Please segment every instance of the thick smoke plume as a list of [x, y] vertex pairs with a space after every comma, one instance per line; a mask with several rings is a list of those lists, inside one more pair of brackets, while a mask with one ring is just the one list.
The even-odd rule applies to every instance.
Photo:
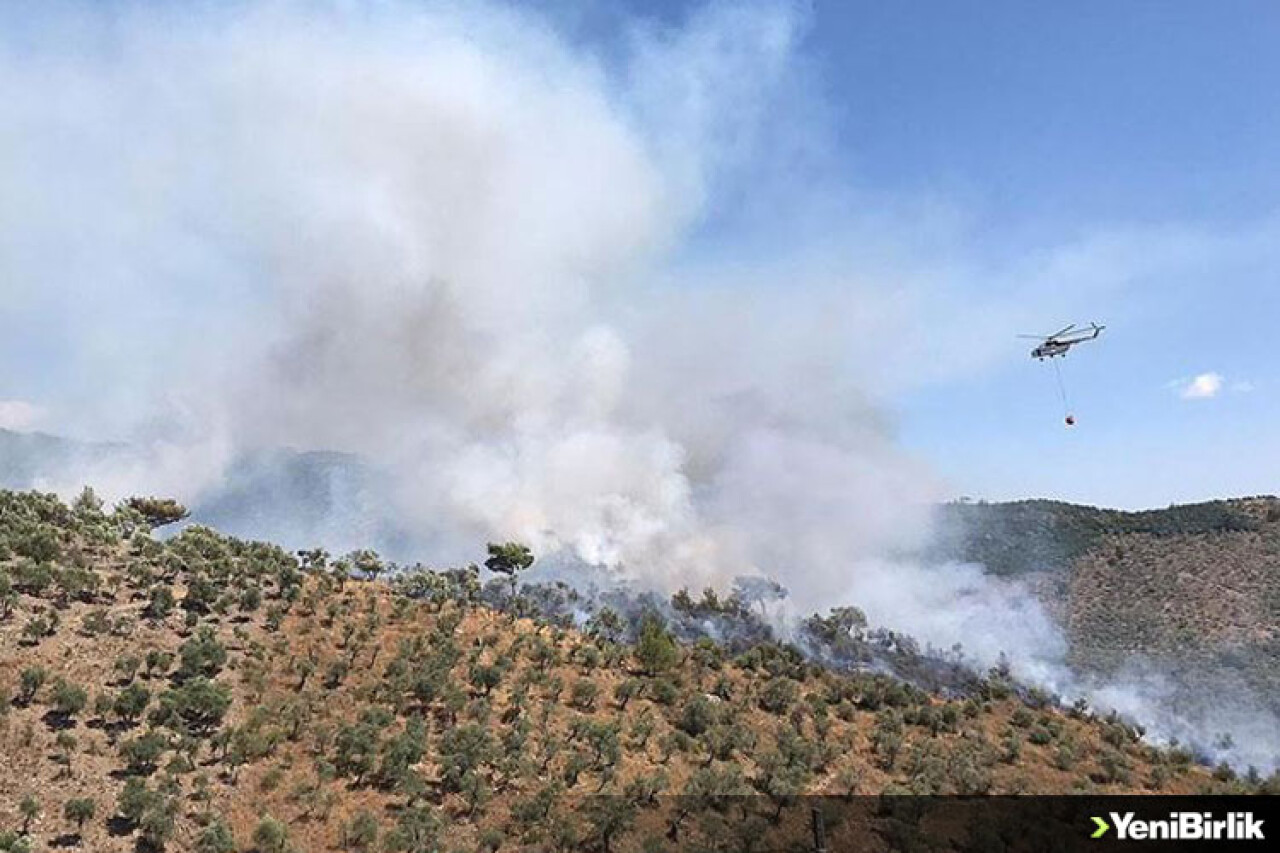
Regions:
[[792, 67], [801, 21], [789, 6], [709, 7], [677, 30], [632, 30], [619, 57], [606, 60], [571, 47], [542, 21], [497, 8], [267, 4], [172, 17], [152, 8], [51, 16], [34, 44], [5, 53], [3, 124], [14, 155], [3, 173], [10, 244], [4, 255], [11, 306], [54, 332], [62, 420], [148, 449], [123, 465], [74, 473], [114, 495], [144, 487], [198, 501], [245, 451], [284, 447], [353, 453], [382, 472], [391, 511], [441, 560], [462, 559], [485, 537], [519, 537], [544, 554], [565, 548], [588, 562], [617, 566], [665, 587], [711, 583], [760, 567], [797, 574], [796, 589], [821, 597], [841, 591], [857, 561], [913, 542], [932, 491], [928, 476], [894, 447], [886, 425], [861, 392], [846, 343], [876, 326], [892, 281], [859, 282], [846, 272], [833, 284], [735, 279], [729, 259], [697, 257], [693, 244], [737, 184], [755, 176], [765, 114], [801, 83]]
[[[865, 211], [831, 183], [821, 94], [801, 52], [806, 15], [791, 4], [711, 4], [676, 25], [630, 24], [600, 48], [586, 49], [541, 17], [492, 5], [336, 3], [236, 3], [168, 12], [158, 4], [50, 4], [33, 19], [0, 20], [0, 317], [5, 365], [18, 364], [31, 386], [7, 377], [0, 398], [34, 401], [48, 429], [131, 446], [42, 483], [68, 492], [88, 481], [109, 497], [151, 491], [199, 504], [244, 475], [242, 460], [286, 448], [347, 454], [369, 468], [368, 494], [346, 503], [362, 519], [329, 519], [325, 544], [342, 548], [389, 519], [417, 553], [439, 563], [471, 560], [486, 538], [522, 539], [543, 555], [565, 553], [667, 592], [761, 572], [782, 579], [800, 611], [857, 601], [873, 619], [990, 662], [1003, 650], [1030, 676], [1061, 665], [1064, 641], [1029, 593], [971, 568], [922, 567], [894, 558], [923, 544], [939, 484], [895, 444], [883, 397], [988, 359], [982, 323], [1012, 328], [1007, 309], [956, 304], [952, 284], [974, 273], [945, 256], [946, 213], [920, 205], [906, 230], [900, 200]], [[948, 330], [959, 316], [972, 317], [959, 348]]]

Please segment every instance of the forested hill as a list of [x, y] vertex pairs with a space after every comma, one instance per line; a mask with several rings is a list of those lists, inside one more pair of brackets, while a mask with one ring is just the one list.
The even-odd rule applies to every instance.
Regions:
[[1049, 501], [949, 504], [939, 509], [939, 537], [932, 557], [983, 563], [993, 574], [1024, 579], [1040, 595], [1068, 633], [1071, 663], [1078, 671], [1108, 674], [1136, 663], [1156, 669], [1176, 688], [1168, 700], [1190, 707], [1221, 702], [1224, 697], [1261, 705], [1280, 715], [1280, 499], [1263, 496], [1201, 503], [1143, 512], [1123, 512]]
[[[721, 618], [758, 625], [737, 597], [687, 596], [630, 611], [597, 610], [583, 625], [549, 612], [573, 613], [572, 590], [518, 584], [526, 554], [516, 545], [494, 546], [489, 563], [499, 573], [487, 584], [478, 569], [389, 568], [369, 551], [334, 559], [320, 550], [295, 553], [192, 526], [163, 541], [150, 531], [184, 514], [173, 501], [140, 500], [108, 511], [88, 493], [69, 507], [50, 496], [0, 492], [0, 753], [0, 850], [36, 849], [229, 851], [589, 849], [626, 853], [675, 836], [678, 850], [738, 836], [758, 846], [781, 828], [799, 793], [1198, 792], [1280, 789], [1280, 775], [1267, 782], [1197, 766], [1188, 752], [1148, 746], [1134, 726], [1078, 708], [1061, 709], [994, 672], [977, 676], [964, 697], [930, 692], [880, 672], [828, 667], [761, 631], [726, 647], [708, 637], [681, 642], [672, 619], [688, 614], [687, 626]], [[811, 653], [838, 658], [866, 647], [865, 624], [847, 608], [806, 623]], [[691, 818], [687, 800], [671, 794], [734, 798], [734, 809], [705, 808]], [[874, 828], [860, 836], [869, 849], [886, 849], [886, 842]]]
[[996, 503], [964, 501], [945, 504], [937, 510], [938, 536], [934, 554], [945, 558], [980, 563], [995, 574], [1004, 576], [1067, 570], [1073, 561], [1096, 548], [1108, 537], [1142, 534], [1163, 538], [1261, 530], [1266, 525], [1280, 521], [1280, 501], [1273, 497], [1256, 497], [1171, 506], [1165, 509], [1130, 512], [1047, 500], [1029, 500]]

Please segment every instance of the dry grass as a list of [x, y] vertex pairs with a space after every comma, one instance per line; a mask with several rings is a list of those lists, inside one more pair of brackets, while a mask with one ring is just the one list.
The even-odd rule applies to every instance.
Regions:
[[[105, 853], [135, 849], [139, 833], [116, 815], [127, 777], [119, 745], [154, 728], [171, 743], [145, 782], [176, 807], [168, 850], [191, 850], [211, 816], [223, 817], [242, 850], [265, 814], [285, 822], [295, 851], [343, 849], [343, 829], [362, 811], [372, 816], [385, 837], [412, 802], [440, 820], [444, 849], [475, 850], [488, 841], [550, 845], [553, 827], [580, 825], [579, 799], [596, 793], [619, 794], [635, 805], [641, 825], [659, 820], [633, 782], [662, 776], [661, 793], [679, 793], [737, 771], [744, 790], [759, 794], [919, 792], [962, 793], [1132, 792], [1153, 788], [1172, 793], [1235, 789], [1173, 754], [1149, 748], [1121, 724], [1028, 706], [991, 681], [984, 697], [946, 700], [906, 690], [884, 706], [883, 676], [841, 675], [804, 664], [781, 666], [776, 674], [729, 659], [698, 666], [690, 648], [669, 674], [647, 676], [628, 647], [487, 609], [455, 591], [433, 600], [404, 598], [383, 581], [337, 581], [332, 573], [308, 571], [293, 588], [277, 552], [253, 552], [240, 543], [203, 533], [163, 545], [111, 540], [92, 546], [80, 523], [62, 519], [57, 565], [86, 567], [100, 579], [97, 593], [59, 602], [58, 584], [37, 594], [16, 590], [0, 629], [0, 689], [18, 695], [24, 670], [42, 666], [49, 676], [30, 704], [6, 702], [0, 732], [7, 772], [0, 776], [0, 829], [21, 827], [21, 799], [35, 796], [42, 810], [28, 828], [41, 849], [58, 841]], [[116, 659], [157, 650], [176, 653], [206, 626], [228, 654], [216, 680], [230, 689], [232, 704], [215, 732], [191, 734], [192, 767], [178, 761], [183, 726], [146, 716], [130, 727], [94, 710], [96, 699], [123, 690]], [[376, 768], [359, 781], [340, 767], [336, 734], [372, 710], [382, 710], [375, 764], [384, 760], [387, 744], [416, 718], [425, 725], [425, 751], [403, 777], [379, 778]], [[180, 604], [199, 579], [216, 579], [221, 603], [189, 622], [181, 606], [159, 620], [145, 615], [150, 587], [168, 583]], [[451, 760], [442, 753], [451, 732], [474, 723], [495, 743], [459, 790], [446, 779]], [[88, 691], [88, 705], [64, 723], [51, 714], [52, 685], [59, 677]], [[551, 818], [532, 827], [515, 819], [515, 809], [558, 780]], [[413, 696], [414, 679], [445, 649], [458, 656], [425, 695]], [[98, 809], [77, 839], [61, 812], [66, 801], [91, 797]], [[691, 703], [710, 707], [710, 733], [679, 735]], [[24, 628], [36, 615], [55, 612], [59, 626], [36, 643], [24, 638]], [[156, 695], [181, 683], [173, 669], [134, 678]], [[796, 693], [785, 709], [766, 710], [762, 701], [779, 682]], [[0, 570], [16, 578], [24, 557], [12, 547], [0, 551]], [[260, 748], [240, 766], [226, 757], [256, 733]], [[472, 665], [501, 667], [499, 682], [489, 689], [473, 676]], [[262, 605], [243, 613], [233, 603], [251, 586], [262, 591]], [[81, 628], [96, 610], [119, 631], [91, 634]], [[639, 684], [643, 692], [621, 708], [614, 692], [623, 681]], [[594, 702], [576, 702], [574, 684], [595, 684]], [[737, 748], [714, 755], [717, 737], [741, 738]], [[638, 832], [614, 841], [614, 850], [638, 849]], [[606, 745], [597, 750], [583, 722], [595, 723]], [[1004, 755], [1012, 731], [1022, 740], [1018, 756]], [[617, 732], [617, 755], [609, 757], [608, 726]], [[59, 730], [76, 738], [71, 750], [57, 744]], [[645, 718], [653, 730], [642, 746], [637, 732]], [[524, 743], [503, 745], [525, 726]], [[278, 626], [270, 624], [273, 607], [284, 611]], [[199, 800], [200, 778], [207, 784], [208, 802]], [[533, 652], [540, 643], [550, 650], [541, 661]], [[69, 768], [53, 758], [71, 752]], [[786, 762], [789, 776], [770, 763]], [[1233, 584], [1252, 576], [1231, 574]]]

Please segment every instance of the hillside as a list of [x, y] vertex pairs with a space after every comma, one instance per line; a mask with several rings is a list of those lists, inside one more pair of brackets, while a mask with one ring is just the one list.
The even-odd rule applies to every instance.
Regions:
[[1178, 701], [1205, 702], [1243, 685], [1280, 713], [1280, 499], [1258, 497], [1202, 503], [1146, 512], [1124, 512], [1045, 501], [951, 504], [939, 511], [942, 536], [935, 555], [983, 563], [994, 573], [1028, 579], [1064, 625], [1070, 644], [1070, 661], [1080, 671], [1109, 674], [1137, 660], [1160, 669], [1181, 686]]
[[[237, 453], [228, 463], [218, 479], [192, 496], [192, 521], [247, 538], [270, 537], [290, 547], [309, 547], [318, 541], [341, 542], [397, 553], [408, 553], [413, 549], [403, 529], [389, 521], [382, 498], [387, 490], [376, 467], [352, 454], [275, 448]], [[18, 432], [0, 428], [0, 488], [16, 490], [49, 489], [63, 490], [69, 482], [78, 486], [95, 476], [116, 477], [119, 471], [147, 470], [158, 464], [154, 451], [144, 446], [119, 443], [87, 442], [36, 432]]]
[[1252, 531], [1280, 521], [1280, 500], [1262, 497], [1171, 506], [1165, 509], [1131, 512], [1045, 500], [1029, 500], [1000, 503], [963, 501], [946, 504], [938, 508], [936, 552], [949, 558], [980, 563], [997, 575], [1010, 576], [1066, 570], [1073, 561], [1099, 548], [1108, 536], [1145, 535], [1163, 539]]
[[40, 432], [21, 432], [0, 428], [0, 487], [20, 489], [35, 488], [40, 483], [64, 469], [85, 466], [95, 459], [127, 453], [128, 449], [124, 445], [105, 443], [84, 443]]
[[[931, 694], [882, 673], [826, 668], [761, 635], [723, 647], [707, 639], [679, 644], [660, 614], [746, 614], [740, 599], [678, 595], [668, 607], [598, 610], [578, 630], [552, 619], [516, 614], [548, 612], [538, 601], [574, 594], [565, 587], [519, 588], [504, 576], [483, 585], [476, 567], [442, 571], [386, 566], [368, 551], [335, 561], [322, 552], [291, 553], [194, 526], [163, 542], [150, 529], [180, 515], [174, 505], [145, 501], [106, 512], [88, 493], [71, 508], [48, 496], [0, 492], [0, 738], [8, 770], [0, 779], [0, 850], [76, 847], [86, 850], [342, 850], [653, 849], [644, 840], [736, 833], [756, 841], [783, 826], [798, 794], [1069, 792], [1237, 792], [1278, 786], [1196, 766], [1187, 752], [1152, 748], [1123, 722], [1056, 708], [995, 673], [972, 677], [966, 697]], [[809, 623], [809, 636], [836, 659], [883, 647], [848, 607]], [[498, 568], [520, 565], [522, 551], [516, 547], [494, 550]], [[742, 793], [732, 817], [706, 802]]]

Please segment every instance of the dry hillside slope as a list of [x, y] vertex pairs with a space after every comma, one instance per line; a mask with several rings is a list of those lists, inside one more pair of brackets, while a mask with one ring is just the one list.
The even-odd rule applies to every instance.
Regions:
[[[826, 670], [786, 647], [766, 642], [732, 652], [707, 640], [681, 646], [652, 613], [632, 625], [615, 616], [592, 619], [589, 632], [547, 624], [482, 604], [477, 570], [406, 571], [389, 580], [376, 556], [365, 551], [336, 562], [320, 551], [296, 555], [194, 526], [163, 542], [150, 529], [182, 514], [173, 504], [143, 500], [107, 513], [88, 493], [69, 508], [50, 496], [0, 492], [0, 748], [7, 761], [0, 783], [0, 850], [46, 849], [215, 851], [652, 850], [655, 840], [740, 833], [743, 849], [759, 844], [798, 793], [1199, 792], [1250, 791], [1280, 783], [1242, 780], [1195, 766], [1185, 752], [1152, 748], [1124, 723], [1051, 707], [990, 673], [967, 698], [944, 699], [880, 674]], [[731, 817], [699, 816], [672, 796], [750, 795]], [[823, 630], [855, 630], [834, 618]]]
[[942, 510], [944, 555], [982, 563], [997, 574], [1028, 578], [1063, 624], [1070, 642], [1070, 662], [1079, 671], [1106, 674], [1136, 663], [1157, 667], [1180, 684], [1179, 700], [1193, 703], [1244, 687], [1280, 714], [1280, 499], [1259, 496], [1132, 513], [1044, 501], [950, 505]]

